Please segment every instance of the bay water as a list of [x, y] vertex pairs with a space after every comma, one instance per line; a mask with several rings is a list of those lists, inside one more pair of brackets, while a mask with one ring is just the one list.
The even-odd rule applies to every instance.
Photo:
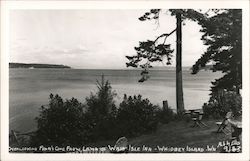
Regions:
[[[43, 105], [48, 104], [49, 93], [58, 94], [65, 99], [76, 98], [81, 102], [85, 102], [85, 98], [89, 96], [91, 92], [93, 93], [97, 92], [96, 80], [101, 80], [102, 73], [111, 84], [112, 88], [117, 94], [115, 99], [117, 106], [122, 100], [124, 94], [131, 95], [136, 95], [140, 94], [144, 98], [148, 98], [151, 103], [162, 106], [162, 100], [167, 100], [169, 105], [172, 109], [176, 109], [175, 70], [154, 70], [150, 71], [150, 79], [142, 83], [137, 82], [141, 78], [140, 74], [141, 70], [126, 70], [94, 69], [29, 69], [13, 68], [9, 70], [9, 122], [10, 130], [14, 130], [23, 132], [32, 131], [37, 127], [34, 118], [39, 115], [39, 108]], [[220, 73], [208, 71], [200, 71], [197, 75], [192, 75], [190, 70], [183, 70], [183, 85], [185, 109], [200, 109], [204, 103], [208, 101], [209, 97], [211, 82], [223, 75]]]

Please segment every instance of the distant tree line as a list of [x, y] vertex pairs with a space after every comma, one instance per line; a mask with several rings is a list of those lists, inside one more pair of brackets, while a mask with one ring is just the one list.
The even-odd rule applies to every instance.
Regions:
[[71, 67], [63, 65], [47, 64], [33, 64], [17, 63], [9, 63], [9, 68], [71, 68]]

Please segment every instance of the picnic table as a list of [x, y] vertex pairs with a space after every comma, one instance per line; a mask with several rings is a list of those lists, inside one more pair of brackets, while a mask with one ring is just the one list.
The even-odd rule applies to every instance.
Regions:
[[184, 114], [187, 115], [185, 114], [190, 114], [192, 116], [196, 113], [194, 112], [198, 112], [202, 109], [189, 109], [191, 110], [186, 110]]
[[196, 127], [197, 126], [201, 127], [203, 126], [208, 127], [205, 123], [201, 121], [203, 116], [203, 114], [204, 114], [202, 109], [192, 109], [185, 111], [184, 115], [185, 114], [190, 114], [190, 116], [194, 123], [192, 127]]

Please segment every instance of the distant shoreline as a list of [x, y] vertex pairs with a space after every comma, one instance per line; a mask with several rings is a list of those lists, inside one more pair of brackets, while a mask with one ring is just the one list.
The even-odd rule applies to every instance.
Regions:
[[[112, 68], [114, 69], [110, 68], [73, 68], [69, 66], [63, 65], [51, 64], [47, 64], [29, 63], [9, 63], [9, 68], [22, 68], [33, 69], [38, 68], [42, 69], [43, 68], [56, 68], [63, 69], [68, 68], [66, 69], [87, 70], [143, 70], [140, 68]], [[156, 66], [154, 67], [149, 69], [149, 71], [160, 70], [162, 70], [175, 71], [175, 67], [171, 66]], [[207, 71], [212, 69], [212, 65], [206, 65], [205, 67], [201, 67], [200, 71], [201, 70]], [[192, 69], [192, 67], [190, 66], [183, 66], [182, 69], [184, 71], [191, 71]]]
[[21, 63], [9, 63], [9, 68], [27, 68], [31, 69], [36, 68], [71, 68], [71, 67], [63, 65], [49, 64], [39, 64], [31, 63], [33, 64]]

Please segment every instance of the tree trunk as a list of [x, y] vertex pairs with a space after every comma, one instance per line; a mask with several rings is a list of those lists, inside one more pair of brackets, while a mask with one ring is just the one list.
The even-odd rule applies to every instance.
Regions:
[[182, 34], [181, 13], [177, 13], [176, 16], [177, 25], [176, 34], [176, 40], [177, 38], [176, 47], [176, 99], [177, 111], [179, 114], [183, 112], [184, 110], [183, 90], [182, 79]]
[[236, 93], [239, 94], [240, 94], [239, 82], [237, 81], [240, 81], [241, 78], [238, 77], [240, 77], [239, 74], [240, 70], [239, 72], [239, 65], [241, 65], [238, 61], [236, 64], [236, 83], [235, 81], [236, 87]]

